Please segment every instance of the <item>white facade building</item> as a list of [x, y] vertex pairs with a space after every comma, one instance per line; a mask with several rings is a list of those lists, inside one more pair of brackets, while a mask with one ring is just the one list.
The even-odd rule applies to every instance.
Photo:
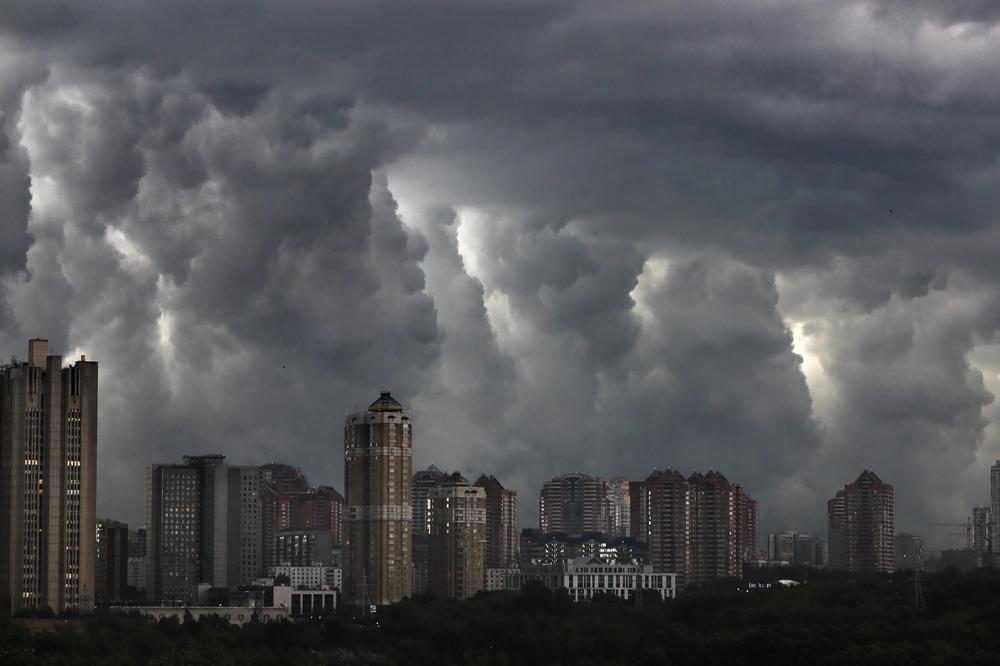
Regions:
[[583, 556], [566, 561], [561, 573], [560, 587], [566, 588], [574, 601], [589, 600], [597, 593], [609, 593], [624, 599], [631, 599], [638, 590], [652, 590], [658, 593], [661, 599], [676, 598], [676, 573], [654, 573], [652, 565], [625, 564], [603, 561], [597, 558]]
[[297, 566], [282, 565], [269, 568], [268, 574], [272, 579], [282, 575], [288, 576], [290, 587], [299, 587], [318, 588], [326, 586], [335, 589], [341, 589], [342, 579], [342, 569], [338, 567], [316, 566]]

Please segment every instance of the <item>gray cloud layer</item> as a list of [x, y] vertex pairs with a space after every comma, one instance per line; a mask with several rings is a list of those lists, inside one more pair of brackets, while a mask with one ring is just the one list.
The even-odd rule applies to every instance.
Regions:
[[995, 223], [1000, 137], [1000, 13], [984, 2], [574, 3], [559, 2], [393, 3], [88, 3], [86, 7], [36, 1], [4, 3], [0, 24], [0, 349], [21, 353], [27, 336], [46, 335], [68, 353], [86, 353], [102, 362], [100, 512], [139, 521], [143, 464], [197, 451], [220, 451], [243, 463], [279, 459], [304, 467], [312, 479], [341, 485], [341, 415], [387, 386], [418, 411], [418, 462], [495, 474], [521, 491], [526, 525], [543, 478], [572, 469], [638, 478], [654, 467], [720, 468], [762, 502], [764, 528], [823, 529], [825, 499], [869, 464], [897, 487], [899, 527], [925, 533], [927, 522], [956, 519], [987, 498], [987, 467], [1000, 453], [993, 394], [1000, 389], [1000, 230]]

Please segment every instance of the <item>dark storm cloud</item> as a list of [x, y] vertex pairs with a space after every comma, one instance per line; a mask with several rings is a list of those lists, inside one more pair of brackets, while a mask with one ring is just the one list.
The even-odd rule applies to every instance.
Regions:
[[425, 441], [417, 462], [496, 473], [522, 491], [526, 524], [542, 478], [576, 467], [599, 474], [641, 476], [654, 466], [718, 467], [764, 501], [765, 527], [822, 528], [823, 500], [867, 463], [899, 488], [901, 521], [918, 530], [940, 510], [955, 512], [985, 496], [984, 461], [1000, 453], [1000, 438], [989, 427], [997, 381], [997, 147], [1000, 143], [997, 12], [982, 2], [410, 3], [5, 3], [0, 12], [0, 321], [5, 349], [19, 350], [26, 335], [48, 334], [57, 348], [84, 351], [103, 362], [102, 425], [102, 512], [140, 496], [141, 464], [196, 450], [220, 449], [243, 463], [274, 457], [309, 467], [311, 476], [340, 483], [339, 417], [387, 386], [416, 407]]

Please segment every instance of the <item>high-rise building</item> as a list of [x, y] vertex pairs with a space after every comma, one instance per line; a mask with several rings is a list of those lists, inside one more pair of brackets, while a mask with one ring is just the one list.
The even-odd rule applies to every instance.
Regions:
[[[991, 466], [990, 475], [991, 516], [992, 534], [1000, 534], [997, 525], [1000, 520], [1000, 460], [997, 460], [995, 464]], [[1000, 553], [1000, 539], [995, 539], [992, 545], [993, 553]]]
[[277, 493], [285, 495], [310, 491], [309, 482], [299, 468], [286, 464], [274, 462], [259, 467], [261, 480], [272, 486]]
[[648, 494], [644, 488], [645, 481], [629, 481], [630, 523], [630, 535], [642, 543], [648, 543], [649, 535], [651, 529], [648, 508]]
[[693, 492], [689, 484], [679, 472], [668, 469], [655, 471], [642, 483], [648, 519], [648, 531], [646, 536], [649, 546], [649, 557], [654, 571], [676, 573], [679, 586], [683, 587], [695, 579], [695, 550], [692, 542]]
[[411, 538], [412, 520], [412, 416], [386, 391], [366, 411], [347, 415], [345, 419], [345, 489], [346, 517], [344, 588], [348, 603], [389, 604], [412, 594]]
[[787, 530], [779, 533], [770, 533], [768, 536], [768, 559], [774, 562], [786, 562], [790, 564], [795, 563], [796, 553], [795, 541], [798, 536], [796, 531]]
[[277, 566], [333, 566], [333, 544], [330, 532], [326, 529], [312, 530], [291, 529], [277, 533], [276, 538]]
[[146, 550], [146, 531], [144, 527], [134, 528], [129, 530], [129, 538], [128, 547], [129, 557], [144, 557]]
[[502, 568], [511, 566], [517, 562], [518, 556], [517, 507], [517, 491], [507, 489], [492, 475], [484, 475], [480, 476], [474, 485], [483, 488], [486, 494], [486, 568]]
[[707, 474], [695, 473], [688, 479], [692, 491], [691, 542], [694, 554], [693, 578], [687, 582], [703, 583], [717, 578], [738, 577], [741, 573], [737, 532], [737, 509], [736, 492], [725, 476], [711, 469]]
[[620, 537], [627, 537], [631, 535], [631, 515], [630, 482], [623, 478], [617, 478], [607, 482], [607, 491], [608, 507], [607, 512], [608, 524], [606, 531], [609, 538]]
[[894, 537], [894, 558], [893, 571], [914, 570], [924, 570], [923, 537], [910, 534], [899, 534]]
[[539, 508], [540, 528], [543, 533], [552, 532], [562, 532], [568, 534], [579, 534], [587, 532], [605, 533], [607, 526], [607, 487], [605, 482], [601, 479], [580, 473], [571, 473], [554, 477], [544, 483], [540, 496]]
[[191, 602], [196, 600], [201, 564], [201, 494], [198, 470], [190, 465], [151, 465], [147, 468], [146, 499], [146, 599], [151, 602], [166, 601]]
[[636, 544], [647, 544], [650, 561], [656, 571], [676, 573], [680, 587], [724, 577], [739, 577], [742, 573], [742, 563], [758, 559], [758, 505], [739, 485], [730, 483], [724, 475], [713, 470], [703, 474], [695, 472], [686, 480], [677, 470], [655, 470], [644, 482], [630, 482], [631, 526]]
[[827, 543], [807, 534], [801, 534], [793, 530], [788, 530], [779, 533], [769, 533], [768, 538], [768, 545], [767, 558], [772, 561], [805, 566], [823, 567], [827, 566]]
[[733, 484], [733, 490], [735, 495], [736, 517], [737, 556], [739, 563], [756, 561], [760, 558], [758, 524], [759, 503], [748, 496], [741, 485]]
[[28, 360], [0, 366], [0, 544], [0, 605], [9, 611], [41, 608], [90, 610], [95, 600], [96, 485], [98, 364], [84, 358], [64, 369], [62, 357], [49, 355], [47, 340], [29, 340]]
[[151, 465], [147, 470], [146, 596], [151, 601], [193, 599], [200, 583], [216, 589], [226, 590], [250, 583], [265, 570], [262, 540], [262, 502], [258, 467], [227, 465], [222, 455], [183, 456], [183, 464]]
[[119, 601], [125, 598], [123, 594], [128, 583], [129, 533], [128, 525], [114, 520], [99, 520], [97, 524], [96, 538], [95, 581], [95, 597], [97, 602]]
[[990, 506], [983, 506], [979, 507], [974, 507], [972, 511], [973, 533], [973, 548], [981, 553], [989, 553], [992, 549], [992, 514]]
[[486, 535], [487, 525], [487, 494], [484, 488], [472, 485], [456, 471], [430, 490], [431, 510], [431, 530], [429, 542], [430, 568], [430, 592], [441, 597], [459, 599], [469, 599], [484, 588]]
[[412, 482], [412, 511], [413, 521], [412, 532], [413, 536], [427, 536], [430, 532], [430, 490], [446, 477], [445, 473], [432, 464], [426, 469], [414, 472]]
[[894, 497], [893, 486], [885, 483], [870, 469], [865, 469], [853, 483], [847, 485], [828, 502], [828, 517], [831, 567], [861, 573], [891, 572], [894, 565]]

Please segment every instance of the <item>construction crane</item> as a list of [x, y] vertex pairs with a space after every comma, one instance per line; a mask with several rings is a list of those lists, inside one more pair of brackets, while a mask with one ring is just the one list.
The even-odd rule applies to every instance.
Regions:
[[[929, 527], [956, 527], [965, 529], [966, 542], [966, 546], [968, 549], [972, 549], [974, 544], [973, 535], [973, 524], [971, 518], [966, 518], [964, 522], [948, 523], [930, 523]], [[950, 536], [960, 536], [962, 533], [950, 533]]]

